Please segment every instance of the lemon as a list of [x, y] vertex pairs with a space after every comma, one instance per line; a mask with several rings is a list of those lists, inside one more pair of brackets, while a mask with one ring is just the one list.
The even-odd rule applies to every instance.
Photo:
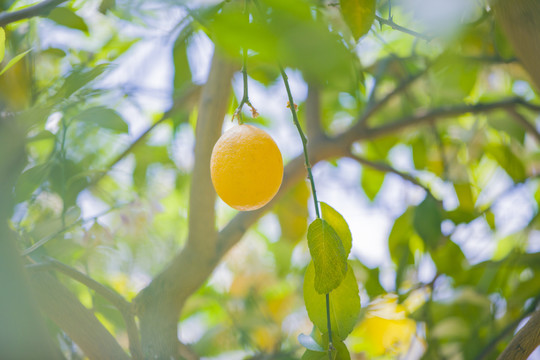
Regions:
[[222, 134], [214, 146], [211, 158], [211, 176], [214, 187], [218, 195], [226, 204], [240, 211], [247, 211], [259, 209], [268, 203], [279, 190], [283, 176], [283, 160], [280, 150], [270, 135], [263, 130], [251, 125], [241, 124], [234, 127]]

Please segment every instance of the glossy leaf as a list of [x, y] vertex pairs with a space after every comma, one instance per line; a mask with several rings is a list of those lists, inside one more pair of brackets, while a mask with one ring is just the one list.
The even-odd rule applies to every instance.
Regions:
[[[344, 340], [353, 329], [358, 319], [360, 308], [360, 302], [358, 286], [354, 273], [349, 265], [346, 276], [339, 286], [330, 293], [330, 308], [332, 332], [335, 337], [339, 339]], [[305, 274], [303, 287], [304, 295], [304, 299], [309, 317], [316, 327], [323, 333], [327, 333], [326, 302], [326, 295], [316, 292], [313, 285], [315, 281], [315, 268], [312, 261], [308, 266]]]
[[307, 237], [309, 249], [314, 263], [315, 272], [314, 287], [317, 292], [321, 294], [326, 294], [338, 287], [341, 282], [344, 278], [347, 272], [347, 260], [346, 253], [341, 240], [335, 230], [325, 221], [321, 219], [317, 219], [309, 225]]

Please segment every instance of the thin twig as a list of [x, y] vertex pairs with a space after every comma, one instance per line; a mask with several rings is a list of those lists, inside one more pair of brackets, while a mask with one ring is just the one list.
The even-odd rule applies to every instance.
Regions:
[[131, 304], [118, 293], [112, 289], [101, 284], [85, 274], [51, 257], [46, 257], [45, 262], [27, 265], [27, 268], [33, 270], [56, 270], [81, 283], [93, 290], [107, 300], [119, 310], [123, 317], [126, 325], [126, 329], [129, 341], [130, 352], [134, 359], [143, 359], [138, 330], [135, 321]]
[[432, 36], [426, 35], [406, 28], [397, 24], [391, 20], [386, 19], [379, 17], [381, 16], [376, 15], [375, 17], [377, 21], [379, 21], [382, 27], [382, 24], [389, 26], [393, 29], [413, 36], [427, 41], [431, 41], [433, 38]]
[[421, 188], [427, 192], [431, 194], [431, 192], [428, 187], [419, 182], [416, 178], [409, 174], [398, 170], [387, 164], [379, 162], [375, 162], [364, 158], [351, 152], [348, 157], [355, 160], [362, 165], [364, 165], [381, 172], [390, 173], [396, 174], [405, 180]]
[[535, 138], [535, 139], [540, 145], [540, 133], [534, 125], [530, 122], [520, 113], [514, 108], [509, 108], [511, 109], [507, 109], [507, 111], [517, 123], [523, 127], [531, 136]]
[[4, 27], [8, 24], [21, 20], [31, 18], [37, 16], [41, 16], [46, 15], [57, 6], [68, 0], [46, 0], [42, 2], [37, 4], [17, 11], [0, 13], [0, 27]]
[[[402, 81], [398, 86], [379, 101], [377, 102], [368, 102], [368, 106], [362, 114], [354, 127], [360, 128], [365, 127], [367, 123], [368, 119], [372, 118], [372, 115], [382, 108], [391, 100], [396, 96], [400, 94], [409, 88], [413, 83], [427, 72], [428, 68], [426, 68]], [[370, 94], [370, 98], [372, 97]], [[372, 103], [372, 105], [369, 104]]]
[[129, 204], [123, 204], [114, 206], [90, 218], [86, 219], [82, 218], [59, 230], [52, 234], [41, 239], [28, 248], [22, 251], [21, 256], [26, 256], [33, 252], [45, 244], [59, 235], [77, 226], [88, 222], [93, 221], [111, 212]]

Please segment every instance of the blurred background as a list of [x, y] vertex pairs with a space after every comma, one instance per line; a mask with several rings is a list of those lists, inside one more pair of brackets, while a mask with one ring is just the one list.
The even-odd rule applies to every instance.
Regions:
[[[241, 21], [243, 8], [233, 1], [105, 0], [76, 0], [63, 3], [47, 15], [7, 24], [5, 55], [2, 67], [23, 51], [31, 50], [0, 76], [0, 114], [24, 123], [25, 162], [15, 185], [9, 225], [17, 235], [18, 249], [37, 262], [46, 255], [74, 267], [132, 300], [184, 245], [188, 231], [188, 203], [200, 90], [207, 79], [213, 52], [218, 50], [237, 63], [224, 130], [236, 124], [231, 119], [243, 91], [240, 48], [248, 46], [249, 97], [260, 116], [254, 119], [246, 110], [244, 120], [268, 130], [281, 149], [286, 164], [303, 151], [287, 105], [287, 95], [275, 64], [278, 59], [286, 68], [302, 125], [305, 129], [308, 92], [317, 92], [322, 134], [337, 137], [356, 125], [360, 116], [404, 83], [408, 84], [370, 117], [368, 126], [381, 127], [433, 109], [442, 112], [431, 121], [353, 143], [350, 156], [319, 161], [313, 170], [319, 198], [340, 212], [350, 227], [354, 246], [349, 259], [359, 284], [362, 311], [346, 342], [352, 359], [495, 359], [540, 302], [540, 259], [538, 111], [528, 106], [504, 107], [488, 112], [452, 111], [462, 106], [515, 99], [538, 104], [538, 91], [487, 1], [376, 1], [376, 19], [364, 14], [364, 34], [344, 13], [344, 1], [262, 1], [271, 20], [253, 29]], [[302, 181], [286, 192], [226, 256], [205, 283], [185, 304], [178, 326], [179, 339], [204, 359], [294, 359], [303, 356], [298, 334], [310, 334], [313, 327], [305, 309], [301, 282], [310, 259], [305, 232], [314, 215], [308, 182]], [[127, 349], [127, 335], [122, 316], [100, 296], [79, 283], [62, 276], [64, 283]], [[49, 320], [48, 326], [67, 358], [76, 359], [86, 357], [67, 335]], [[237, 213], [218, 199], [217, 228], [225, 226]], [[16, 11], [33, 3], [25, 0], [2, 0], [2, 11]], [[10, 172], [11, 152], [0, 153], [1, 171]], [[256, 15], [258, 5], [249, 1], [251, 11]], [[540, 359], [538, 350], [530, 359]]]

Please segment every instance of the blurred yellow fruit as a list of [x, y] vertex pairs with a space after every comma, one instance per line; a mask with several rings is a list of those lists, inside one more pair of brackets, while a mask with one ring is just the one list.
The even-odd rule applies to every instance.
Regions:
[[367, 313], [365, 317], [351, 335], [353, 341], [352, 350], [356, 352], [362, 351], [373, 357], [390, 354], [396, 355], [406, 353], [409, 348], [412, 339], [416, 331], [416, 323], [412, 320], [406, 317], [405, 307], [397, 303], [397, 298], [393, 296], [385, 296], [385, 297], [374, 300], [368, 308]]
[[224, 133], [214, 146], [211, 158], [211, 175], [214, 188], [221, 199], [230, 206], [238, 210], [244, 211], [255, 210], [264, 206], [275, 196], [281, 184], [283, 175], [283, 162], [280, 150], [268, 133], [254, 126], [243, 124], [234, 127]]

